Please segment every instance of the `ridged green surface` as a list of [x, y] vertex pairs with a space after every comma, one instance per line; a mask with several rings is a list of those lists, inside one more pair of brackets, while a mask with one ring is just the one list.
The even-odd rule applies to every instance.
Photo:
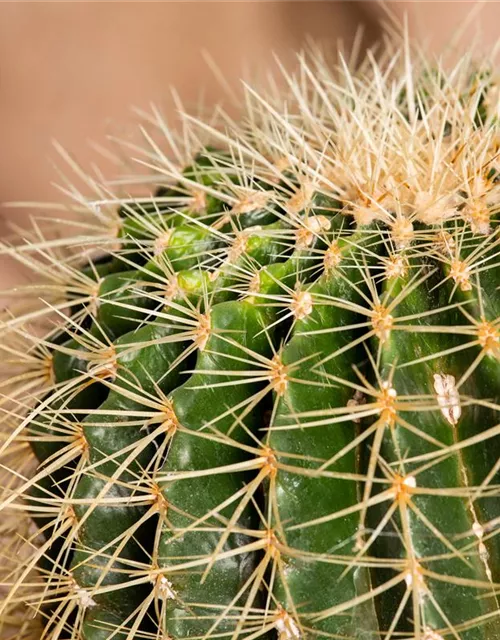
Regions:
[[[322, 112], [323, 95], [313, 81], [315, 121], [299, 101], [303, 122], [297, 126], [294, 113], [271, 120], [276, 147], [260, 153], [258, 127], [227, 146], [223, 132], [214, 136], [220, 144], [191, 154], [182, 171], [172, 171], [151, 198], [124, 199], [113, 213], [119, 220], [112, 250], [94, 263], [79, 261], [89, 299], [68, 287], [65, 292], [72, 319], [41, 341], [51, 367], [26, 419], [24, 395], [17, 412], [40, 465], [36, 482], [20, 478], [21, 490], [48, 548], [33, 564], [39, 566], [47, 593], [41, 600], [47, 639], [251, 640], [500, 640], [500, 427], [500, 293], [500, 228], [497, 221], [497, 174], [489, 170], [494, 143], [482, 150], [481, 137], [499, 124], [488, 113], [484, 87], [479, 86], [467, 116], [462, 112], [478, 76], [467, 79], [454, 113], [436, 107], [437, 125], [431, 118], [432, 95], [447, 90], [439, 75], [425, 68], [416, 105], [407, 86], [397, 82], [381, 111], [381, 77], [375, 76], [365, 111], [358, 111], [354, 98]], [[460, 139], [448, 138], [468, 120], [468, 135], [479, 139], [469, 174], [461, 180]], [[363, 121], [379, 142], [354, 136], [345, 143], [347, 157], [335, 154], [342, 140], [342, 117], [355, 133]], [[439, 166], [444, 176], [439, 186], [424, 184], [424, 169], [435, 178]], [[386, 162], [404, 152], [407, 165]], [[448, 148], [440, 165], [438, 139]], [[2, 508], [16, 503], [17, 495], [9, 494]], [[480, 187], [486, 194], [477, 209]]]

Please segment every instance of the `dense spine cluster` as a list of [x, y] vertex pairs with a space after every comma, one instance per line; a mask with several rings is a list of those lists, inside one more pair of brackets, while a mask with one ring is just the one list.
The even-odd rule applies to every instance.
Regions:
[[1, 348], [8, 373], [1, 396], [2, 553], [0, 627], [15, 638], [64, 640], [211, 639], [500, 640], [500, 360], [499, 93], [492, 66], [468, 57], [447, 68], [410, 49], [407, 40], [400, 46], [387, 42], [379, 57], [327, 66], [321, 53], [301, 57], [296, 76], [282, 70], [283, 87], [259, 93], [247, 87], [240, 124], [219, 112], [210, 123], [183, 115], [181, 136], [172, 133], [157, 110], [145, 118], [144, 146], [132, 152], [150, 172], [151, 193], [143, 197], [117, 196], [63, 155], [88, 190], [84, 196], [68, 182], [69, 216], [43, 231], [36, 221], [24, 244], [2, 248], [36, 273], [37, 283], [10, 292], [14, 300], [2, 319]]

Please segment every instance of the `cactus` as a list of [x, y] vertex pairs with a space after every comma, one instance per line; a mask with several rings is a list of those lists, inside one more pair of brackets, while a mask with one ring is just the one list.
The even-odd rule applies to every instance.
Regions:
[[319, 50], [301, 58], [296, 76], [284, 71], [281, 92], [245, 89], [245, 112], [239, 125], [219, 112], [210, 121], [184, 115], [182, 136], [171, 132], [157, 109], [147, 120], [139, 161], [150, 171], [143, 196], [111, 195], [108, 187], [82, 171], [64, 151], [60, 151], [89, 191], [65, 188], [74, 201], [65, 220], [34, 224], [22, 243], [1, 248], [36, 273], [37, 283], [11, 291], [13, 300], [2, 320], [2, 358], [8, 372], [2, 395], [3, 552], [1, 620], [5, 629], [17, 625], [16, 638], [83, 639], [214, 639], [500, 640], [500, 410], [500, 356], [499, 97], [492, 64], [466, 55], [451, 69], [430, 61], [406, 42], [387, 44], [380, 58], [328, 68]]

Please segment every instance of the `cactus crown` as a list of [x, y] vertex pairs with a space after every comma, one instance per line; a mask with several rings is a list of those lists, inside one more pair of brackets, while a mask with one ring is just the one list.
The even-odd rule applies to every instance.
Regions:
[[[115, 189], [87, 175], [61, 150], [87, 193], [66, 182], [65, 191], [72, 200], [65, 218], [33, 224], [23, 243], [1, 248], [35, 273], [37, 282], [10, 292], [15, 299], [3, 317], [1, 349], [9, 373], [0, 402], [2, 427], [2, 584], [8, 590], [0, 606], [2, 624], [19, 638], [84, 639], [347, 639], [486, 640], [500, 637], [499, 448], [500, 359], [499, 234], [499, 96], [493, 67], [466, 55], [451, 69], [429, 59], [405, 42], [387, 42], [377, 58], [327, 65], [320, 51], [301, 56], [295, 76], [283, 71], [284, 88], [261, 93], [245, 88], [245, 113], [238, 124], [220, 111], [208, 122], [184, 115], [179, 136], [170, 131], [158, 110], [145, 117], [144, 146], [129, 151], [150, 173]], [[130, 195], [139, 182], [145, 196]]]

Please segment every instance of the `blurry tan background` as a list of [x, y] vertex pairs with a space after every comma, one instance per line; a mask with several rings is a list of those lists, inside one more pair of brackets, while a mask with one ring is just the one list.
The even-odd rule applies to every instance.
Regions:
[[[57, 138], [86, 168], [96, 159], [108, 176], [114, 170], [88, 144], [89, 139], [104, 144], [106, 133], [119, 130], [131, 122], [130, 105], [147, 108], [151, 101], [164, 105], [167, 113], [174, 107], [168, 100], [169, 86], [176, 87], [187, 106], [196, 102], [203, 88], [205, 104], [210, 105], [221, 99], [222, 91], [204, 61], [200, 51], [208, 50], [231, 86], [236, 87], [244, 64], [251, 70], [261, 70], [271, 62], [274, 51], [287, 63], [307, 35], [322, 41], [334, 41], [341, 36], [348, 45], [360, 23], [365, 24], [366, 44], [371, 44], [380, 34], [379, 20], [384, 12], [375, 1], [325, 2], [212, 2], [202, 0], [193, 2], [74, 2], [17, 2], [0, 4], [0, 202], [15, 200], [53, 200], [61, 197], [51, 184], [57, 176], [47, 158], [55, 158], [50, 139]], [[408, 11], [413, 34], [431, 39], [431, 46], [437, 50], [463, 22], [475, 2], [420, 2], [388, 2], [389, 9], [399, 16]], [[480, 23], [484, 26], [484, 43], [495, 38], [500, 16], [500, 3], [487, 2], [468, 30]], [[4, 232], [5, 218], [13, 214], [4, 210], [0, 220], [0, 233]]]

